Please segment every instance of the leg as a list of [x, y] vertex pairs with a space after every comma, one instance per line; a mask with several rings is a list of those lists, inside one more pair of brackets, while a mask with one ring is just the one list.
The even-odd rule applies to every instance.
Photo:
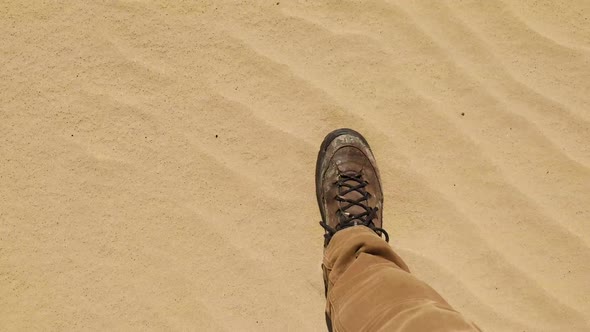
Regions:
[[334, 331], [478, 331], [478, 329], [457, 312], [434, 290], [426, 284], [412, 276], [404, 262], [391, 248], [388, 244], [369, 228], [360, 226], [343, 229], [333, 237], [325, 251], [323, 267], [327, 290], [327, 304], [326, 308], [327, 318]]
[[316, 193], [322, 220], [319, 224], [324, 228], [325, 248], [323, 266], [327, 300], [326, 313], [328, 328], [338, 331], [478, 331], [476, 327], [468, 322], [457, 312], [432, 288], [412, 276], [402, 259], [396, 255], [387, 242], [389, 237], [382, 224], [383, 195], [376, 161], [366, 140], [361, 134], [349, 129], [340, 129], [328, 134], [321, 145], [316, 166]]

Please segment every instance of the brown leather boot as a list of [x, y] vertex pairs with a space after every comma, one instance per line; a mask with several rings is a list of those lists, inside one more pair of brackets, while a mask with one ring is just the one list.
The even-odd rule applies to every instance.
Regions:
[[369, 227], [379, 235], [385, 236], [385, 241], [389, 240], [388, 234], [382, 228], [382, 215], [383, 197], [379, 174], [373, 154], [365, 138], [357, 132], [351, 129], [338, 129], [327, 135], [322, 144], [319, 151], [316, 168], [316, 194], [322, 218], [320, 224], [325, 230], [325, 241], [324, 246], [328, 245], [330, 240], [335, 233], [343, 229], [354, 226], [362, 226]]

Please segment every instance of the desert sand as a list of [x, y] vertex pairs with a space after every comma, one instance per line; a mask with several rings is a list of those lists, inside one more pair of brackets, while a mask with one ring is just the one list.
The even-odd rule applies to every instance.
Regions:
[[590, 1], [270, 1], [4, 1], [0, 6], [1, 43], [0, 92], [0, 330], [78, 330], [323, 331], [322, 233], [315, 198], [313, 174], [317, 150], [325, 134], [339, 127], [351, 127], [363, 133], [371, 144], [381, 169], [385, 194], [384, 221], [393, 245], [419, 278], [428, 282], [469, 318], [488, 331], [590, 331]]

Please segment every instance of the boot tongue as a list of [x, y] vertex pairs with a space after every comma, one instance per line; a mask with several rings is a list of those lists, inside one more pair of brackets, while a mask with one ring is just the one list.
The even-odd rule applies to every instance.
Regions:
[[[362, 166], [356, 163], [352, 162], [348, 162], [342, 164], [338, 167], [342, 174], [353, 176], [357, 176], [362, 173]], [[342, 217], [346, 218], [350, 215], [359, 215], [367, 211], [359, 205], [353, 205], [347, 209], [343, 211], [343, 215]], [[354, 190], [346, 194], [340, 194], [343, 198], [354, 201], [358, 201], [364, 197], [360, 192]], [[357, 187], [360, 183], [354, 180], [347, 180], [343, 182], [352, 187]], [[348, 191], [350, 187], [344, 186], [339, 187], [339, 193], [344, 193]], [[340, 202], [340, 207], [346, 207], [350, 203], [344, 202]], [[368, 201], [364, 200], [360, 202], [366, 205]], [[360, 191], [362, 192], [366, 189], [361, 187]], [[358, 180], [362, 181], [362, 178]]]

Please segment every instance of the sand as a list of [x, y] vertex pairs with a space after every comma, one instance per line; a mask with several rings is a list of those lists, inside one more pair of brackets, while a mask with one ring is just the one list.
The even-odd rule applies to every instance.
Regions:
[[371, 143], [381, 169], [386, 199], [384, 217], [393, 245], [418, 277], [432, 285], [463, 313], [487, 331], [590, 331], [590, 1], [272, 1], [83, 1], [4, 1], [0, 6], [0, 102], [0, 330], [204, 330], [323, 331], [322, 235], [314, 193], [314, 167], [317, 150], [324, 134], [338, 127], [352, 127], [363, 133]]

